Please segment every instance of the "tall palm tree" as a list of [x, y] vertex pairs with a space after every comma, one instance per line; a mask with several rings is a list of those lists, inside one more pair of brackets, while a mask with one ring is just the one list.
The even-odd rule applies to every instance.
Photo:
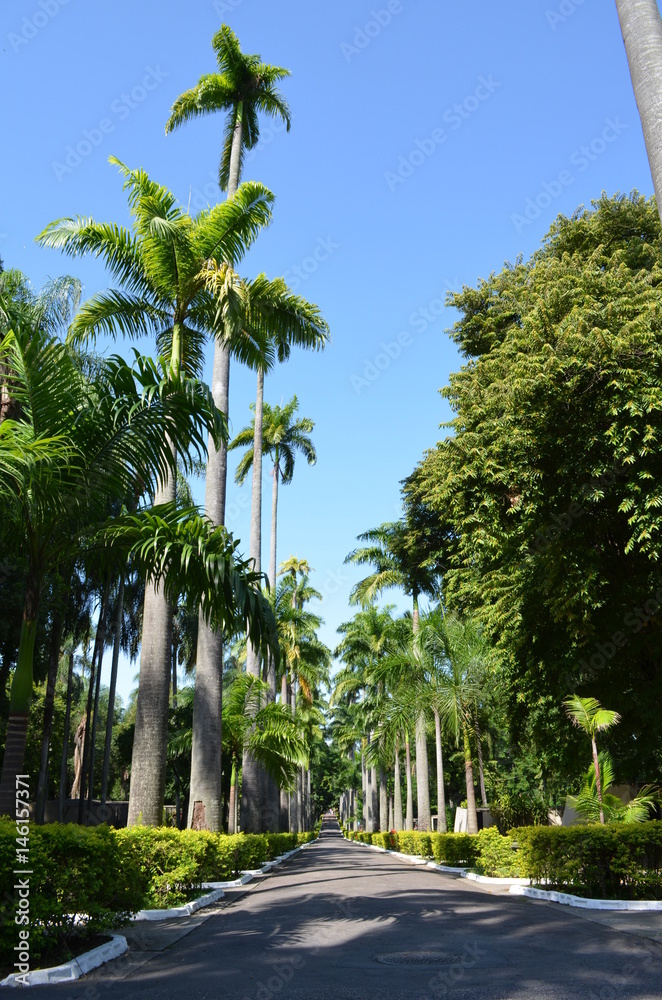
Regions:
[[[233, 560], [233, 547], [224, 535], [215, 535], [201, 519], [172, 505], [113, 516], [112, 505], [135, 496], [138, 482], [141, 490], [152, 488], [172, 463], [171, 437], [183, 450], [203, 450], [207, 433], [221, 434], [222, 425], [205, 386], [139, 356], [133, 368], [117, 357], [98, 363], [94, 380], [86, 377], [65, 345], [32, 328], [18, 325], [0, 342], [0, 362], [14, 415], [0, 422], [0, 492], [3, 501], [2, 544], [7, 551], [19, 551], [27, 566], [23, 620], [18, 660], [12, 687], [10, 715], [0, 791], [0, 812], [13, 814], [15, 775], [21, 772], [32, 689], [32, 668], [41, 590], [45, 575], [70, 561], [92, 559], [106, 568], [125, 563], [130, 554], [138, 568], [169, 591], [176, 576], [181, 584], [188, 558], [192, 557], [185, 584], [215, 621], [245, 613], [253, 620], [256, 637], [269, 627], [270, 616], [254, 589], [256, 578]], [[216, 574], [221, 565], [229, 575], [218, 586]]]
[[462, 744], [464, 755], [468, 818], [468, 833], [476, 833], [478, 829], [475, 795], [472, 748], [471, 742], [474, 731], [475, 705], [481, 698], [485, 675], [491, 656], [487, 641], [475, 621], [450, 614], [443, 615], [438, 611], [428, 617], [420, 637], [421, 648], [431, 657], [436, 666], [436, 680], [435, 703], [438, 711], [458, 745]]
[[640, 116], [658, 209], [662, 221], [662, 20], [657, 0], [615, 0], [627, 56], [634, 93]]
[[[305, 417], [293, 419], [298, 410], [298, 399], [294, 395], [288, 404], [271, 406], [265, 402], [263, 406], [262, 451], [264, 455], [269, 455], [273, 463], [273, 474], [269, 580], [270, 586], [275, 588], [277, 572], [277, 518], [279, 491], [279, 482], [286, 486], [292, 482], [294, 472], [296, 453], [300, 452], [306, 459], [309, 465], [315, 464], [317, 458], [315, 449], [309, 435], [314, 430], [314, 421]], [[241, 447], [247, 448], [237, 468], [234, 480], [241, 486], [252, 468], [255, 427], [255, 418], [250, 425], [242, 429], [229, 444], [229, 451]]]
[[[318, 307], [293, 293], [282, 278], [268, 280], [263, 274], [253, 281], [246, 283], [245, 327], [261, 342], [269, 342], [273, 351], [272, 357], [258, 367], [254, 428], [249, 554], [256, 572], [261, 572], [261, 535], [263, 407], [264, 373], [277, 361], [281, 363], [288, 360], [293, 346], [318, 350], [323, 349], [329, 340], [329, 328]], [[246, 755], [242, 772], [242, 812], [247, 824], [244, 828], [248, 832], [260, 832], [264, 826], [263, 805], [262, 799], [264, 783], [250, 757]], [[247, 656], [247, 672], [259, 677], [260, 669], [257, 651], [249, 645]]]
[[[219, 172], [219, 185], [231, 199], [238, 189], [245, 151], [254, 148], [259, 138], [259, 115], [263, 114], [282, 119], [289, 131], [291, 120], [289, 107], [277, 88], [278, 83], [290, 75], [288, 69], [263, 63], [260, 55], [249, 55], [242, 52], [236, 35], [225, 23], [211, 39], [219, 72], [202, 76], [196, 85], [179, 96], [173, 105], [165, 128], [166, 134], [197, 117], [222, 112], [226, 117]], [[198, 635], [191, 787], [191, 802], [200, 801], [208, 807], [210, 774], [220, 774], [220, 766], [214, 762], [221, 745], [223, 636], [212, 633], [201, 620]], [[205, 512], [214, 524], [224, 525], [227, 484], [227, 446], [222, 440], [217, 446], [210, 441], [206, 468]], [[231, 324], [226, 324], [226, 336], [215, 340], [212, 379], [212, 393], [217, 407], [227, 418], [229, 413], [229, 379], [234, 330]], [[210, 728], [216, 733], [211, 756], [207, 751], [207, 733]], [[212, 797], [215, 802], [220, 787], [215, 783]], [[228, 292], [227, 278], [222, 276], [223, 291]]]
[[591, 741], [597, 798], [599, 803], [599, 815], [600, 823], [605, 824], [605, 819], [603, 805], [603, 791], [601, 779], [601, 770], [596, 739], [598, 733], [612, 727], [620, 721], [620, 715], [612, 710], [604, 709], [596, 699], [588, 697], [582, 698], [575, 694], [564, 699], [564, 705], [567, 714], [571, 721], [587, 735]]
[[[72, 256], [87, 254], [101, 257], [121, 287], [95, 295], [82, 306], [72, 324], [71, 334], [75, 341], [105, 333], [137, 337], [155, 333], [162, 353], [169, 355], [171, 374], [199, 371], [202, 359], [202, 346], [206, 336], [222, 336], [238, 305], [235, 293], [229, 294], [219, 310], [218, 285], [228, 280], [228, 261], [237, 262], [271, 218], [272, 194], [254, 181], [241, 186], [232, 199], [191, 217], [178, 206], [173, 194], [150, 179], [144, 170], [132, 170], [111, 156], [124, 178], [133, 222], [133, 232], [114, 224], [97, 223], [92, 219], [62, 219], [50, 224], [37, 239], [41, 245], [57, 248]], [[132, 762], [129, 821], [155, 825], [161, 823], [166, 763], [172, 612], [164, 594], [153, 584], [145, 591], [138, 704]], [[220, 830], [220, 777], [221, 737], [219, 716], [207, 734], [202, 773], [207, 776], [206, 795], [200, 796], [208, 824]], [[174, 502], [176, 478], [164, 467], [155, 498], [157, 503]], [[228, 437], [225, 429], [214, 438]]]

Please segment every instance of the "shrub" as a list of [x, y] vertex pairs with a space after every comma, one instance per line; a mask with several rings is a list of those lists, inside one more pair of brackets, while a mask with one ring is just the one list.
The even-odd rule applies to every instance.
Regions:
[[517, 829], [514, 833], [522, 854], [522, 867], [533, 882], [579, 895], [597, 898], [628, 899], [662, 899], [662, 824], [658, 820], [639, 824], [624, 824], [590, 825], [574, 827], [531, 827]]
[[480, 874], [492, 877], [507, 878], [521, 877], [522, 863], [522, 857], [512, 836], [502, 836], [496, 827], [490, 827], [479, 832], [476, 837], [477, 847], [477, 857], [474, 864], [476, 871]]
[[433, 856], [436, 862], [450, 867], [473, 866], [476, 862], [478, 846], [474, 835], [459, 833], [432, 833], [430, 837]]

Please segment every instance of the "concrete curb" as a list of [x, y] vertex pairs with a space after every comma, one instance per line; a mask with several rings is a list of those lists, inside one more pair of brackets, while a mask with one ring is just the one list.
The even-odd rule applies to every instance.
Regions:
[[544, 890], [528, 886], [514, 885], [508, 891], [513, 894], [546, 901], [551, 901], [577, 908], [597, 910], [640, 911], [653, 911], [662, 912], [662, 900], [612, 900], [581, 897], [553, 890]]
[[480, 883], [514, 887], [530, 885], [530, 880], [521, 878], [502, 878], [485, 876], [470, 872], [466, 868], [446, 866], [427, 860], [415, 855], [409, 855], [375, 845], [364, 844], [359, 841], [349, 841], [379, 852], [386, 853], [410, 864], [419, 866], [424, 865], [442, 873], [456, 875]]
[[64, 964], [46, 969], [30, 971], [18, 981], [19, 974], [11, 974], [0, 982], [0, 987], [14, 987], [53, 984], [76, 980], [96, 968], [107, 962], [119, 957], [128, 950], [127, 940], [124, 936], [117, 934], [112, 934], [112, 941], [91, 950]]
[[164, 909], [145, 910], [141, 910], [132, 916], [132, 921], [159, 921], [174, 918], [190, 916], [198, 910], [215, 902], [224, 897], [224, 891], [220, 888], [215, 888], [214, 890], [186, 904], [176, 907]]

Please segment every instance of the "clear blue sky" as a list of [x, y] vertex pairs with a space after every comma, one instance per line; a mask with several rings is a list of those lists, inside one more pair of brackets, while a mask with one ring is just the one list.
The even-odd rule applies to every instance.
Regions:
[[[108, 285], [103, 267], [92, 261], [71, 261], [35, 246], [34, 237], [51, 219], [78, 214], [125, 223], [128, 214], [119, 176], [106, 160], [110, 153], [147, 171], [195, 209], [219, 197], [215, 182], [221, 138], [221, 119], [203, 119], [166, 138], [163, 126], [175, 96], [216, 67], [209, 39], [224, 20], [236, 31], [244, 50], [292, 69], [283, 87], [295, 118], [289, 135], [262, 121], [263, 141], [248, 161], [243, 179], [260, 179], [276, 193], [275, 219], [242, 266], [245, 274], [286, 275], [299, 292], [320, 305], [332, 328], [333, 344], [323, 355], [299, 355], [267, 378], [266, 397], [272, 403], [298, 395], [301, 413], [314, 419], [318, 462], [312, 470], [300, 463], [293, 484], [281, 491], [279, 557], [306, 556], [316, 571], [314, 581], [324, 594], [325, 640], [333, 646], [337, 624], [348, 617], [347, 595], [358, 574], [342, 565], [359, 532], [399, 514], [399, 483], [440, 436], [438, 424], [450, 415], [438, 392], [460, 360], [444, 331], [453, 323], [452, 311], [441, 306], [447, 289], [470, 283], [537, 247], [553, 218], [606, 193], [653, 190], [613, 0], [522, 0], [507, 4], [476, 0], [456, 4], [398, 0], [270, 3], [266, 0], [210, 0], [85, 3], [81, 0], [22, 0], [4, 5], [0, 16], [2, 47], [3, 136], [0, 252], [7, 266], [22, 268], [37, 287], [48, 277], [71, 271], [84, 279], [86, 296]], [[231, 380], [231, 422], [236, 431], [248, 421], [255, 376], [235, 366]], [[229, 525], [247, 551], [251, 488], [230, 487]], [[268, 559], [270, 478], [265, 467], [263, 560]], [[126, 698], [137, 666], [123, 666], [119, 692]]]

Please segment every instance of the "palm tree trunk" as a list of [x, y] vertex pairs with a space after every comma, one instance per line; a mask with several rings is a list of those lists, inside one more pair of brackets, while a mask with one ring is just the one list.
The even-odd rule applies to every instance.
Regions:
[[236, 827], [236, 809], [237, 775], [236, 760], [233, 755], [232, 762], [231, 776], [230, 783], [229, 803], [228, 826], [228, 834], [234, 834], [237, 832]]
[[[264, 372], [261, 366], [258, 370], [254, 428], [251, 517], [249, 549], [249, 557], [254, 571], [261, 572], [261, 514], [262, 492], [262, 433]], [[242, 767], [242, 830], [247, 833], [258, 833], [265, 831], [265, 806], [266, 784], [263, 772], [248, 751], [244, 751]], [[246, 673], [260, 677], [259, 653], [248, 640], [247, 648]], [[297, 821], [299, 824], [300, 791], [297, 797]]]
[[87, 781], [92, 747], [91, 732], [92, 712], [95, 697], [94, 693], [98, 686], [97, 680], [100, 675], [100, 670], [105, 640], [105, 623], [108, 611], [109, 585], [106, 581], [103, 590], [91, 666], [86, 710], [79, 797], [78, 816], [78, 823], [82, 825], [85, 821], [85, 802], [87, 791]]
[[11, 688], [9, 714], [0, 785], [0, 814], [15, 819], [17, 776], [25, 777], [22, 774], [24, 763], [28, 724], [28, 715], [32, 695], [33, 679], [33, 662], [40, 588], [38, 580], [30, 574], [27, 583], [17, 661]]
[[112, 742], [112, 736], [118, 667], [121, 642], [121, 632], [124, 602], [124, 574], [122, 573], [119, 584], [117, 599], [117, 608], [114, 626], [113, 649], [106, 728], [101, 791], [101, 806], [105, 805], [107, 798], [110, 758]]
[[88, 807], [90, 807], [93, 799], [96, 744], [96, 738], [98, 723], [98, 719], [100, 687], [103, 660], [105, 648], [106, 623], [104, 618], [102, 629], [102, 636], [99, 649], [97, 672], [95, 684], [94, 709], [93, 720], [91, 729], [90, 748], [89, 780]]
[[[222, 694], [223, 636], [221, 632], [213, 632], [205, 621], [201, 610], [199, 619], [193, 715], [190, 792], [187, 826], [193, 826], [195, 816], [196, 827], [217, 832], [222, 830], [221, 802], [222, 798]], [[215, 526], [224, 525], [227, 487], [227, 441], [222, 441], [217, 449], [214, 442], [209, 439], [205, 489], [205, 514]], [[228, 420], [229, 408], [230, 348], [220, 340], [215, 339], [211, 390], [216, 407]], [[243, 134], [243, 105], [239, 102], [231, 152], [227, 197], [231, 199], [239, 186]]]
[[426, 732], [426, 722], [425, 715], [422, 711], [417, 718], [416, 727], [416, 765], [417, 787], [417, 807], [418, 831], [429, 831], [430, 827], [429, 773]]
[[380, 831], [385, 831], [389, 829], [388, 822], [388, 801], [387, 778], [386, 772], [384, 766], [380, 763], [379, 772], [379, 827]]
[[484, 776], [481, 733], [478, 719], [477, 708], [474, 711], [474, 724], [476, 736], [477, 750], [479, 769], [479, 782], [481, 794], [481, 802], [483, 807], [487, 808], [488, 804], [487, 800]]
[[592, 751], [594, 766], [596, 777], [596, 788], [599, 804], [599, 815], [600, 823], [604, 825], [605, 821], [603, 807], [603, 803], [600, 771], [599, 758], [596, 741], [592, 737]]
[[436, 754], [437, 780], [437, 832], [447, 832], [443, 760], [440, 715], [434, 710], [435, 728]]
[[405, 741], [406, 771], [406, 814], [405, 829], [409, 831], [413, 830], [413, 803], [412, 780], [411, 755], [410, 750], [409, 734], [406, 732]]
[[36, 824], [43, 824], [48, 794], [48, 762], [53, 723], [54, 711], [55, 691], [59, 661], [60, 645], [63, 627], [63, 610], [57, 599], [51, 629], [47, 683], [44, 706], [44, 715], [41, 748], [40, 753], [40, 766], [36, 796], [35, 819]]
[[[289, 825], [291, 834], [299, 832], [299, 828], [297, 824], [297, 800], [296, 783], [294, 789], [289, 794]], [[292, 679], [291, 688], [291, 706], [292, 716], [296, 718], [296, 677]]]
[[396, 830], [403, 830], [402, 796], [400, 766], [399, 749], [396, 743], [394, 763], [394, 824]]
[[656, 196], [658, 211], [662, 220], [662, 22], [657, 0], [615, 0], [627, 56], [634, 93], [640, 116], [648, 158]]
[[471, 750], [467, 725], [466, 720], [463, 727], [463, 736], [465, 760], [465, 774], [467, 797], [467, 830], [470, 834], [478, 832], [473, 769]]
[[388, 831], [392, 830], [394, 827], [394, 807], [393, 796], [388, 796]]
[[[289, 794], [286, 789], [282, 788], [279, 791], [279, 825], [278, 827], [281, 832], [287, 832], [289, 828]], [[281, 704], [284, 706], [290, 706], [290, 695], [286, 669], [281, 679]]]
[[65, 713], [59, 789], [58, 804], [58, 823], [64, 822], [64, 805], [66, 798], [69, 740], [70, 730], [71, 708], [73, 689], [73, 678], [74, 652], [72, 648], [69, 654], [69, 659], [67, 681], [66, 708]]
[[[166, 776], [166, 765], [172, 634], [172, 607], [161, 587], [148, 581], [145, 588], [139, 681], [129, 794], [128, 825], [158, 826], [162, 824]], [[155, 503], [175, 502], [175, 476], [171, 472], [160, 486], [155, 497]]]

